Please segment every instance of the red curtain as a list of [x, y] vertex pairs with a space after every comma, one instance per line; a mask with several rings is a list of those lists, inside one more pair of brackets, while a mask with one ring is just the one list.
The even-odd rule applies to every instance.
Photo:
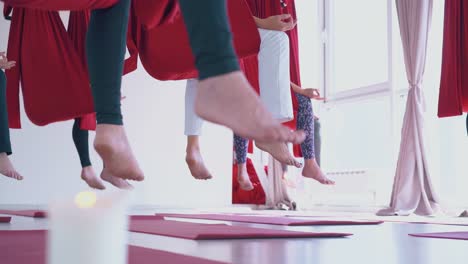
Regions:
[[444, 32], [441, 80], [439, 97], [438, 114], [439, 117], [447, 117], [460, 115], [464, 112], [468, 112], [468, 21], [468, 3], [464, 0], [445, 0]]

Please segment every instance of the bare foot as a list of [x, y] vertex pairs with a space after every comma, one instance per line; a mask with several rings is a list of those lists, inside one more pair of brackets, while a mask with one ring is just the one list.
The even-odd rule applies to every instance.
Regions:
[[103, 124], [98, 124], [96, 130], [96, 135], [94, 143], [94, 146], [97, 152], [101, 157], [106, 167], [103, 171], [106, 171], [105, 175], [111, 175], [118, 178], [139, 181], [144, 180], [144, 175], [139, 166], [138, 163], [133, 154], [123, 126]]
[[302, 167], [302, 164], [296, 160], [290, 152], [286, 143], [278, 142], [269, 143], [256, 141], [255, 143], [256, 147], [270, 154], [277, 160], [283, 164], [300, 168]]
[[238, 164], [238, 169], [237, 180], [241, 189], [245, 191], [250, 191], [254, 189], [254, 187], [251, 181], [247, 172], [246, 162], [242, 164]]
[[307, 178], [313, 179], [324, 185], [335, 185], [334, 181], [326, 177], [319, 166], [318, 165], [315, 159], [307, 159], [306, 161], [305, 159], [305, 164], [302, 173], [302, 175]]
[[100, 190], [104, 190], [105, 188], [104, 184], [99, 179], [96, 175], [92, 166], [87, 166], [82, 169], [81, 176], [82, 180], [83, 180], [87, 183], [89, 187]]
[[126, 189], [124, 190], [133, 189], [133, 186], [125, 180], [121, 178], [116, 177], [111, 174], [107, 168], [104, 168], [101, 174], [101, 179], [111, 184], [120, 189]]
[[0, 153], [0, 174], [1, 174], [7, 177], [18, 180], [23, 180], [23, 176], [21, 175], [16, 171], [6, 153]]
[[205, 165], [201, 154], [199, 150], [188, 150], [186, 156], [186, 162], [192, 175], [195, 179], [204, 180], [212, 179], [212, 175], [211, 174], [208, 170]]
[[195, 106], [196, 113], [201, 117], [208, 121], [229, 127], [238, 135], [246, 138], [268, 142], [291, 142], [297, 144], [302, 142], [305, 138], [305, 133], [302, 131], [292, 131], [275, 120], [264, 106], [242, 73], [239, 71], [199, 81]]

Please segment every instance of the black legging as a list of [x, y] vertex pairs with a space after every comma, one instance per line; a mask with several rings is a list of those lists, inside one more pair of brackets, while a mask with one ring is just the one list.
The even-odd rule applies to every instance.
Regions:
[[89, 147], [89, 141], [88, 143], [89, 134], [87, 130], [81, 130], [80, 127], [81, 120], [80, 118], [76, 118], [73, 126], [72, 133], [73, 140], [78, 153], [82, 168], [84, 168], [92, 165], [90, 160]]
[[0, 153], [7, 153], [7, 155], [12, 154], [10, 139], [8, 119], [6, 93], [6, 77], [3, 71], [0, 69]]
[[[98, 124], [106, 124], [123, 125], [120, 103], [121, 77], [123, 70], [130, 0], [122, 0], [111, 8], [93, 10], [87, 35], [87, 56], [88, 66]], [[239, 70], [238, 60], [233, 48], [230, 29], [226, 13], [226, 0], [179, 0], [182, 11], [189, 35], [191, 47], [196, 60], [196, 66], [199, 72], [199, 78], [203, 79]]]

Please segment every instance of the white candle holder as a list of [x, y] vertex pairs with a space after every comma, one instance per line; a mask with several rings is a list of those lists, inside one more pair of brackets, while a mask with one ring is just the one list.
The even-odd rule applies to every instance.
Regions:
[[98, 197], [92, 192], [86, 192], [78, 194], [74, 200], [61, 201], [52, 203], [49, 210], [50, 226], [50, 230], [48, 236], [48, 264], [127, 264], [128, 218], [126, 212], [129, 200], [129, 191], [119, 191], [111, 194], [106, 194]]

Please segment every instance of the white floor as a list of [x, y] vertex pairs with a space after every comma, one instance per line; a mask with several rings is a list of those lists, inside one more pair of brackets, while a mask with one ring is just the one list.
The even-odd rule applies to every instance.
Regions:
[[[434, 224], [416, 224], [396, 222], [391, 222], [373, 226], [346, 226], [292, 227], [231, 223], [235, 225], [254, 226], [258, 227], [307, 231], [355, 233], [353, 237], [341, 239], [288, 239], [197, 241], [134, 233], [130, 234], [130, 244], [143, 247], [157, 249], [231, 263], [248, 264], [266, 263], [270, 264], [301, 263], [329, 264], [334, 263], [390, 263], [429, 264], [442, 263], [447, 264], [468, 263], [468, 241], [414, 238], [407, 235], [411, 233], [455, 231], [468, 231], [468, 220], [462, 219], [467, 226], [438, 225]], [[14, 217], [11, 224], [0, 224], [0, 230], [17, 230], [46, 229], [48, 225], [48, 219], [36, 219], [21, 217]], [[339, 213], [267, 211], [255, 213], [273, 214], [277, 215], [284, 214], [313, 215], [330, 218], [352, 218], [359, 219], [366, 218], [364, 214]], [[149, 214], [167, 212], [189, 212], [185, 210], [152, 209], [147, 208], [146, 209], [134, 210], [131, 214]], [[247, 209], [224, 208], [217, 211], [247, 211]], [[213, 223], [214, 221], [195, 221]], [[393, 219], [400, 221], [402, 217]], [[188, 220], [176, 219], [182, 221]]]

